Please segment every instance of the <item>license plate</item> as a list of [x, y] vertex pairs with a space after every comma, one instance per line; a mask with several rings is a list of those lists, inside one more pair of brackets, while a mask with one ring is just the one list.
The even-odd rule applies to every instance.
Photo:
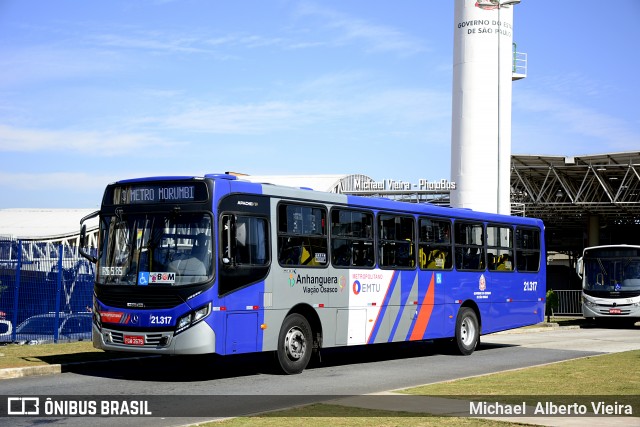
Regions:
[[136, 345], [141, 346], [145, 344], [144, 336], [137, 336], [125, 335], [124, 338], [124, 344], [129, 345]]
[[609, 314], [621, 314], [621, 309], [615, 308], [610, 308], [609, 310]]

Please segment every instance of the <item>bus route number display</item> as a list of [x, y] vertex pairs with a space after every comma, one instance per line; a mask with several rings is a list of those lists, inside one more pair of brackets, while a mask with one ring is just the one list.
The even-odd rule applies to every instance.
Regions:
[[206, 199], [206, 191], [194, 184], [170, 184], [168, 185], [140, 185], [119, 187], [113, 188], [113, 196], [111, 200], [114, 205], [149, 204], [155, 203], [178, 202], [186, 202], [201, 201]]

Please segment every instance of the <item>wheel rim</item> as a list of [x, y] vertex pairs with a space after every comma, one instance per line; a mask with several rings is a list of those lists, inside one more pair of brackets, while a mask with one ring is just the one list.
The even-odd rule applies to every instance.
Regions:
[[463, 344], [467, 347], [471, 346], [475, 338], [476, 332], [474, 323], [469, 317], [465, 317], [461, 324], [460, 337]]
[[304, 334], [300, 328], [294, 327], [287, 332], [285, 337], [285, 341], [284, 346], [287, 357], [291, 360], [298, 360], [302, 358], [305, 354], [307, 345], [306, 340]]

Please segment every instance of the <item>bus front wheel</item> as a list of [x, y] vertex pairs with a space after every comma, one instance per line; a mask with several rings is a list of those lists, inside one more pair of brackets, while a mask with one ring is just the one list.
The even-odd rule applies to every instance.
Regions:
[[313, 345], [311, 328], [305, 317], [299, 314], [292, 314], [286, 317], [279, 334], [277, 353], [277, 358], [281, 368], [287, 374], [297, 374], [303, 371], [309, 363], [311, 357]]
[[463, 355], [469, 355], [473, 353], [479, 341], [479, 323], [475, 311], [468, 307], [462, 307], [459, 312], [456, 320], [455, 341], [459, 353]]

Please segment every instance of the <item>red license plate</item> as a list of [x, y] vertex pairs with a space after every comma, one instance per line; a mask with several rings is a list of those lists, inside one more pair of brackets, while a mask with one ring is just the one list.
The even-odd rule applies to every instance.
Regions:
[[615, 308], [610, 308], [609, 310], [609, 314], [621, 314], [621, 309]]
[[129, 345], [136, 345], [141, 346], [145, 344], [144, 336], [137, 336], [125, 335], [124, 338], [124, 344]]

